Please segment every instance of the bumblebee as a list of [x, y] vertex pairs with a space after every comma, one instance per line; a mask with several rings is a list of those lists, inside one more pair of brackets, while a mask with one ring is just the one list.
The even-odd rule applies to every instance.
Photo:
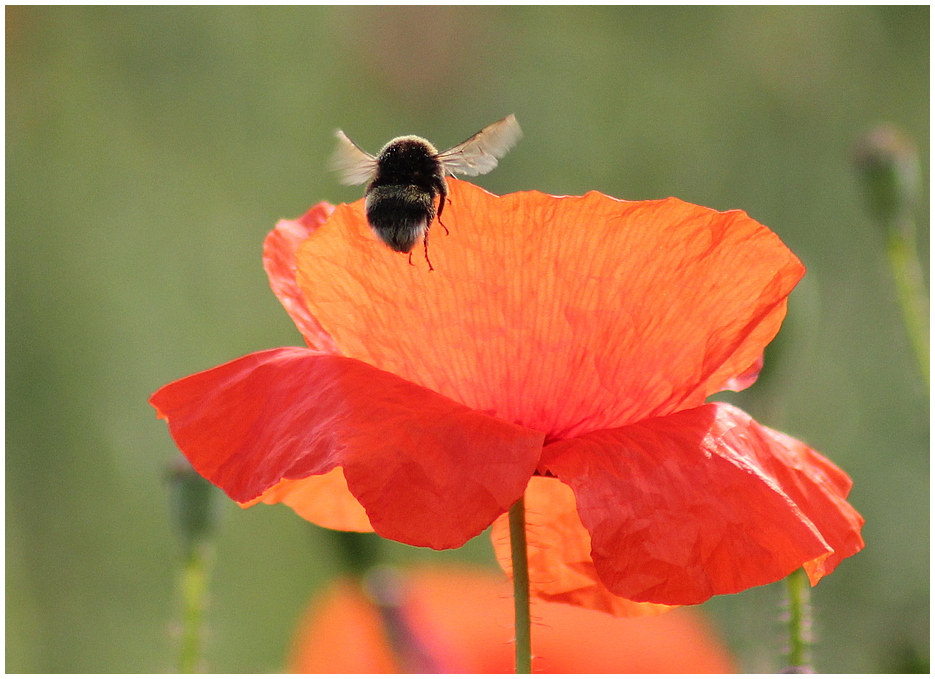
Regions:
[[475, 176], [487, 173], [496, 167], [499, 160], [523, 135], [513, 114], [484, 128], [462, 143], [440, 153], [429, 141], [417, 136], [403, 136], [392, 139], [374, 156], [362, 150], [340, 130], [336, 130], [338, 145], [330, 164], [331, 169], [337, 172], [342, 183], [349, 185], [367, 183], [365, 206], [367, 220], [376, 235], [388, 246], [397, 252], [410, 253], [419, 240], [423, 241], [429, 269], [433, 269], [428, 256], [428, 231], [436, 215], [440, 219], [449, 193], [445, 176], [457, 174]]

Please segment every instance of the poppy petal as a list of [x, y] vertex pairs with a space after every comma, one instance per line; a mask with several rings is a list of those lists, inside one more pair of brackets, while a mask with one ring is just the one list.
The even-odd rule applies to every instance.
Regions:
[[261, 502], [268, 504], [283, 503], [290, 507], [301, 517], [320, 526], [334, 530], [362, 532], [372, 532], [373, 529], [363, 507], [349, 491], [342, 469], [337, 467], [324, 474], [298, 479], [283, 479], [250, 503], [242, 503], [245, 507]]
[[[633, 617], [659, 614], [672, 608], [666, 605], [634, 602], [612, 594], [599, 580], [590, 554], [591, 546], [590, 537], [579, 519], [572, 490], [558, 479], [534, 476], [530, 481], [525, 494], [527, 554], [531, 596], [543, 601], [563, 603], [608, 613], [618, 617]], [[491, 537], [497, 559], [504, 571], [512, 577], [509, 518], [505, 513], [494, 522]]]
[[592, 430], [613, 428], [704, 403], [704, 399], [753, 365], [778, 329], [785, 313], [786, 298], [805, 270], [774, 233], [738, 210], [722, 213], [674, 199], [633, 202], [617, 200], [596, 192], [579, 197], [556, 197], [532, 191], [497, 197], [466, 182], [451, 179], [443, 221], [450, 235], [433, 228], [428, 252], [435, 271], [431, 271], [418, 250], [410, 258], [383, 245], [367, 225], [362, 202], [338, 206], [327, 222], [300, 245], [297, 278], [310, 311], [344, 353], [502, 419], [545, 432], [550, 441]]
[[672, 604], [697, 604], [717, 594], [732, 593], [778, 580], [804, 564], [815, 582], [844, 558], [863, 548], [860, 536], [861, 517], [844, 501], [849, 482], [839, 469], [807, 447], [760, 425], [734, 406], [714, 403], [618, 429], [589, 433], [577, 439], [553, 443], [543, 451], [542, 466], [573, 488], [581, 521], [591, 535], [593, 560], [600, 579], [612, 592], [633, 600]]
[[334, 342], [310, 313], [296, 281], [296, 253], [301, 242], [323, 224], [334, 210], [333, 206], [324, 201], [311, 208], [298, 220], [280, 220], [274, 229], [267, 236], [264, 243], [263, 263], [272, 289], [298, 328], [310, 348], [336, 353]]
[[543, 434], [492, 418], [360, 361], [301, 348], [281, 348], [252, 354], [164, 386], [149, 401], [168, 422], [171, 435], [196, 470], [240, 503], [251, 501], [284, 479], [300, 479], [342, 467], [348, 488], [364, 508], [375, 531], [385, 537], [414, 545], [440, 549], [457, 547], [481, 532], [521, 495], [542, 451]]
[[[285, 672], [320, 674], [425, 673], [509, 674], [514, 671], [513, 614], [509, 584], [501, 574], [457, 565], [441, 568], [436, 565], [392, 573], [391, 604], [379, 607], [359, 583], [345, 579], [332, 583], [316, 596], [299, 621]], [[532, 632], [533, 674], [681, 674], [728, 673], [736, 671], [736, 665], [701, 610], [686, 607], [663, 615], [638, 620], [617, 618], [571, 606], [533, 601], [531, 611], [535, 626]]]
[[[783, 490], [814, 522], [834, 552], [824, 554], [804, 564], [812, 585], [834, 570], [839, 563], [864, 548], [861, 530], [865, 520], [846, 500], [853, 483], [846, 473], [826, 458], [796, 439], [758, 424], [768, 445], [756, 448], [764, 452], [769, 451], [769, 455], [760, 455], [760, 462], [780, 483]], [[827, 520], [819, 521], [813, 517], [822, 517]]]
[[746, 370], [742, 373], [729, 379], [721, 388], [719, 391], [726, 390], [737, 392], [741, 391], [751, 386], [756, 382], [765, 362], [762, 353], [759, 358]]

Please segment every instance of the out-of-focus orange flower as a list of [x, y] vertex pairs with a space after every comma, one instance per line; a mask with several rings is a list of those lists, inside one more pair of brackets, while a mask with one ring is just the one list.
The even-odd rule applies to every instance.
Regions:
[[[296, 633], [287, 671], [295, 673], [394, 673], [398, 672], [485, 673], [510, 673], [514, 672], [512, 591], [507, 580], [477, 568], [437, 568], [408, 571], [399, 578], [398, 600], [392, 610], [380, 609], [353, 580], [340, 580], [319, 596], [306, 612]], [[697, 609], [682, 608], [660, 616], [635, 619], [614, 618], [606, 614], [556, 603], [532, 602], [533, 671], [552, 673], [726, 673], [736, 671], [732, 660]]]
[[[267, 238], [264, 260], [274, 289], [309, 345], [258, 352], [165, 386], [150, 398], [181, 449], [196, 469], [242, 504], [285, 502], [307, 519], [333, 529], [375, 531], [386, 538], [437, 549], [456, 547], [480, 533], [527, 491], [533, 595], [625, 615], [640, 615], [664, 605], [691, 604], [776, 580], [804, 565], [813, 583], [862, 547], [861, 518], [845, 500], [851, 482], [842, 471], [805, 445], [760, 425], [734, 406], [705, 401], [719, 390], [745, 388], [756, 378], [764, 348], [780, 328], [789, 294], [805, 269], [773, 233], [740, 211], [721, 213], [677, 200], [622, 202], [595, 192], [576, 198], [526, 192], [497, 197], [465, 182], [449, 180], [451, 205], [444, 212], [449, 235], [432, 232], [433, 271], [379, 244], [366, 222], [362, 203], [316, 207], [297, 221], [282, 221]], [[494, 527], [495, 546], [506, 528], [502, 518]]]

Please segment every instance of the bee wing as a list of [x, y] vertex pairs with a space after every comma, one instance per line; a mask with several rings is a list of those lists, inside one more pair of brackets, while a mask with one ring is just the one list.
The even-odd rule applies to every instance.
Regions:
[[437, 157], [446, 173], [451, 174], [455, 173], [473, 176], [487, 173], [496, 167], [500, 158], [521, 138], [522, 132], [513, 113], [505, 118], [486, 127], [461, 144], [441, 153]]
[[375, 175], [377, 168], [377, 158], [364, 151], [348, 138], [339, 128], [335, 133], [338, 143], [329, 163], [329, 169], [338, 173], [341, 183], [348, 185], [354, 185], [369, 182]]

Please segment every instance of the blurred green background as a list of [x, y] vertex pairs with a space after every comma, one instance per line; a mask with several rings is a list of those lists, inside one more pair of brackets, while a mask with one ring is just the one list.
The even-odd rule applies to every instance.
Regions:
[[[356, 200], [361, 189], [340, 187], [324, 167], [339, 126], [371, 153], [396, 134], [418, 133], [446, 148], [512, 111], [526, 136], [482, 185], [497, 194], [529, 189], [569, 195], [594, 189], [629, 200], [674, 196], [718, 209], [742, 208], [777, 232], [808, 267], [760, 383], [735, 399], [762, 422], [806, 440], [849, 472], [856, 483], [850, 500], [866, 516], [866, 548], [813, 589], [817, 667], [826, 672], [907, 671], [927, 663], [929, 632], [929, 389], [916, 368], [901, 320], [880, 230], [867, 215], [851, 156], [857, 139], [881, 120], [899, 125], [918, 144], [925, 187], [918, 218], [924, 270], [928, 281], [929, 7], [509, 8], [173, 8], [6, 8], [6, 670], [12, 672], [157, 672], [174, 670], [178, 542], [170, 530], [166, 468], [177, 453], [146, 399], [161, 384], [256, 350], [302, 343], [268, 286], [261, 264], [261, 241], [279, 218], [300, 216], [314, 202]], [[228, 502], [219, 536], [210, 610], [207, 668], [221, 672], [279, 671], [298, 615], [310, 597], [341, 568], [330, 537], [281, 506], [241, 510]], [[705, 604], [748, 672], [782, 667], [778, 584]], [[493, 562], [486, 536], [448, 554], [387, 544], [386, 557], [397, 564], [430, 559]]]

